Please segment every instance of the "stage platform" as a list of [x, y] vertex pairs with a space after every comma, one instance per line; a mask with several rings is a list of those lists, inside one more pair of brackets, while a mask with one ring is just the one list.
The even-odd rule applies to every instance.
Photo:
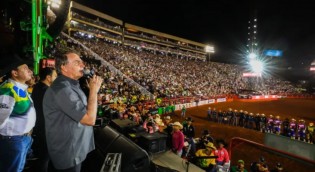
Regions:
[[165, 152], [153, 154], [151, 156], [151, 162], [155, 164], [156, 165], [164, 167], [173, 170], [171, 171], [188, 172], [205, 172], [204, 170], [189, 162], [188, 171], [187, 168], [186, 160], [181, 158], [170, 151], [167, 151]]

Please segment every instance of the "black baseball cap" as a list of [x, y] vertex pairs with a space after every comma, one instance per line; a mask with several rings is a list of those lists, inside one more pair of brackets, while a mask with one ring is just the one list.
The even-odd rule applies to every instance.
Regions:
[[7, 75], [14, 69], [15, 69], [20, 66], [24, 64], [29, 65], [27, 66], [31, 66], [33, 65], [33, 61], [27, 58], [22, 58], [16, 54], [13, 54], [9, 55], [5, 55], [1, 57], [0, 73], [0, 77]]

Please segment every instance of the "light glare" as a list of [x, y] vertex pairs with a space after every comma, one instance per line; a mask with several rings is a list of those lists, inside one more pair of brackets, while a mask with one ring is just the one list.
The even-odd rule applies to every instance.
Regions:
[[250, 65], [253, 72], [261, 74], [262, 73], [264, 69], [264, 65], [262, 61], [255, 59], [251, 59], [249, 62]]

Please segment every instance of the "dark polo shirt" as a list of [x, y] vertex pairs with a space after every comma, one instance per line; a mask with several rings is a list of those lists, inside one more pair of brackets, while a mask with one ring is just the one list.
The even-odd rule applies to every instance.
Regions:
[[87, 98], [81, 89], [78, 81], [69, 78], [62, 75], [60, 75], [47, 90], [44, 96], [43, 105], [46, 133], [47, 146], [49, 155], [56, 169], [66, 169], [81, 163], [85, 159], [87, 154], [95, 148], [93, 130], [92, 126], [86, 126], [81, 124], [80, 121], [86, 112], [87, 110]]

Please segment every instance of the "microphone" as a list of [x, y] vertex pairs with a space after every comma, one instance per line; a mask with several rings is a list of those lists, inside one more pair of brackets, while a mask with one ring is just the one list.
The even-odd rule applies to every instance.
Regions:
[[93, 77], [94, 73], [95, 74], [94, 70], [91, 70], [87, 68], [86, 67], [83, 71], [83, 77], [89, 78]]

